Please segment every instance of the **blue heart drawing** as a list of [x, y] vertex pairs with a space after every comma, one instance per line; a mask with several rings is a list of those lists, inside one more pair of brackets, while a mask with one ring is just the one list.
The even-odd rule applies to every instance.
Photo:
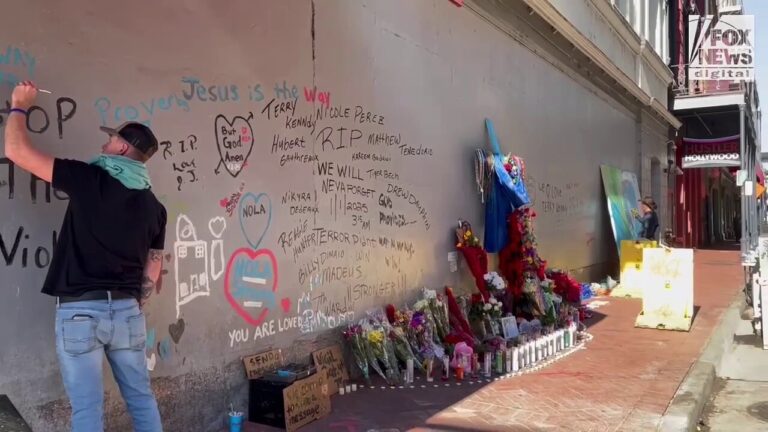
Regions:
[[[266, 193], [259, 193], [258, 195], [248, 192], [242, 196], [238, 204], [238, 213], [240, 226], [245, 239], [254, 250], [258, 248], [267, 232], [271, 223], [272, 207], [271, 201], [269, 197]], [[248, 218], [261, 215], [266, 213], [266, 222], [257, 241], [254, 242], [245, 227], [244, 218]], [[262, 203], [262, 199], [266, 199], [266, 206]]]

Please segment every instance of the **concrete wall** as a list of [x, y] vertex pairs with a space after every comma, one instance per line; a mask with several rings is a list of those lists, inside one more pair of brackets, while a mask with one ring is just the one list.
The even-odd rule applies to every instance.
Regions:
[[612, 3], [607, 0], [548, 0], [566, 20], [596, 47], [627, 77], [650, 97], [655, 98], [666, 108], [668, 99], [668, 86], [673, 78], [668, 66], [668, 12], [659, 0], [640, 0]]
[[622, 36], [592, 3], [592, 0], [552, 0], [550, 1], [566, 19], [579, 29], [586, 37], [602, 51], [629, 77], [637, 77], [636, 52], [631, 48], [630, 41], [625, 40]]
[[[664, 229], [672, 227], [671, 210], [673, 203], [669, 201], [669, 187], [668, 174], [666, 173], [668, 156], [668, 144], [669, 139], [662, 124], [652, 117], [644, 114], [641, 118], [641, 165], [639, 181], [640, 191], [643, 196], [652, 196], [659, 207], [658, 214], [660, 221], [659, 234], [663, 239]], [[652, 168], [655, 159], [660, 164], [658, 172], [654, 173]], [[653, 182], [658, 181], [658, 190], [654, 190]]]
[[[649, 42], [658, 56], [662, 58], [666, 64], [669, 53], [669, 9], [664, 0], [611, 0], [610, 1], [633, 28], [638, 35]], [[608, 2], [610, 0], [596, 0], [594, 2]]]
[[[31, 78], [54, 94], [42, 95], [29, 120], [35, 144], [58, 156], [89, 158], [106, 139], [96, 127], [134, 119], [150, 124], [164, 144], [149, 165], [156, 192], [169, 211], [164, 280], [146, 306], [151, 340], [147, 352], [155, 387], [168, 430], [218, 430], [230, 400], [244, 408], [246, 389], [240, 357], [271, 347], [283, 347], [290, 358], [299, 359], [334, 338], [345, 321], [361, 317], [369, 307], [413, 300], [421, 287], [451, 284], [467, 290], [466, 269], [450, 274], [446, 255], [454, 249], [453, 227], [460, 216], [482, 228], [482, 210], [474, 182], [472, 150], [486, 145], [483, 119], [494, 119], [503, 149], [525, 157], [534, 205], [539, 214], [536, 227], [542, 255], [554, 266], [586, 271], [577, 274], [595, 277], [616, 258], [598, 168], [603, 163], [634, 171], [640, 167], [638, 110], [630, 109], [537, 55], [468, 10], [444, 0], [405, 1], [232, 1], [225, 5], [199, 0], [170, 4], [145, 0], [108, 4], [76, 0], [55, 5], [45, 0], [31, 0], [0, 17], [0, 102], [9, 100], [12, 81]], [[8, 393], [36, 430], [65, 431], [69, 412], [54, 353], [53, 326], [54, 300], [39, 293], [67, 199], [6, 162], [0, 165], [0, 230], [3, 258], [0, 262], [0, 393]], [[108, 380], [107, 410], [108, 430], [128, 430], [128, 421], [112, 381]], [[226, 148], [220, 134], [229, 129], [252, 138], [253, 147]], [[236, 280], [248, 276], [266, 278], [266, 288], [237, 289]], [[262, 299], [262, 307], [244, 307], [244, 303]]]

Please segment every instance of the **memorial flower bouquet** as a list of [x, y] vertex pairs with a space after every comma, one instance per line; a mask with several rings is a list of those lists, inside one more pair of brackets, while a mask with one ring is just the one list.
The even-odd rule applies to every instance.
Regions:
[[[394, 348], [391, 342], [386, 335], [387, 334], [382, 324], [374, 321], [366, 321], [363, 325], [366, 334], [366, 338], [368, 345], [369, 362], [374, 369], [391, 385], [396, 385], [399, 381], [399, 369], [395, 357]], [[383, 365], [386, 372], [383, 372], [379, 364]]]
[[424, 371], [424, 367], [422, 361], [414, 354], [405, 332], [401, 327], [394, 327], [390, 326], [388, 330], [390, 334], [388, 334], [394, 348], [396, 358], [406, 365], [408, 360], [412, 360], [415, 367], [421, 371]]
[[444, 355], [444, 349], [434, 341], [434, 337], [429, 322], [425, 313], [421, 311], [415, 311], [412, 315], [409, 330], [409, 339], [418, 356], [423, 360], [434, 358], [442, 359]]
[[441, 341], [445, 341], [451, 330], [448, 316], [447, 305], [440, 294], [428, 299], [428, 304], [436, 325], [437, 333]]
[[486, 283], [486, 287], [490, 293], [495, 294], [503, 292], [506, 288], [506, 283], [502, 277], [496, 272], [489, 272], [484, 275], [484, 279]]
[[494, 336], [500, 334], [499, 320], [502, 315], [502, 304], [495, 297], [491, 297], [485, 302], [481, 296], [473, 296], [470, 312], [470, 321], [472, 322], [476, 332], [478, 332], [483, 340], [489, 332]]
[[368, 360], [366, 352], [366, 342], [364, 338], [362, 327], [358, 324], [351, 324], [343, 332], [344, 337], [353, 354], [356, 364], [360, 370], [366, 383], [370, 384], [370, 380], [368, 364]]
[[417, 302], [414, 306], [414, 310], [424, 313], [435, 338], [435, 342], [439, 343], [443, 343], [450, 332], [450, 326], [445, 302], [442, 299], [434, 290], [428, 290], [424, 289], [424, 299]]

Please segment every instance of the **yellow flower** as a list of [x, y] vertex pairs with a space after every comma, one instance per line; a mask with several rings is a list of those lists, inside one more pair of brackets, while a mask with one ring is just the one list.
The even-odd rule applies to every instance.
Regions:
[[368, 332], [368, 338], [369, 342], [376, 344], [378, 344], [383, 343], [384, 337], [384, 335], [382, 331], [377, 330], [373, 330]]

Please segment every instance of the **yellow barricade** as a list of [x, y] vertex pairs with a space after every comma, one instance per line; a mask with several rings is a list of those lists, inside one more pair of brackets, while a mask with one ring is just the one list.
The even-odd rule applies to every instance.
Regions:
[[647, 248], [643, 252], [643, 270], [642, 274], [643, 288], [643, 309], [636, 319], [636, 327], [689, 331], [694, 312], [693, 295], [693, 249], [685, 249]]
[[643, 268], [643, 251], [647, 248], [657, 248], [659, 244], [655, 241], [647, 240], [623, 240], [621, 243], [620, 260], [620, 285], [611, 292], [611, 296], [638, 298], [642, 298], [643, 288], [642, 272]]

